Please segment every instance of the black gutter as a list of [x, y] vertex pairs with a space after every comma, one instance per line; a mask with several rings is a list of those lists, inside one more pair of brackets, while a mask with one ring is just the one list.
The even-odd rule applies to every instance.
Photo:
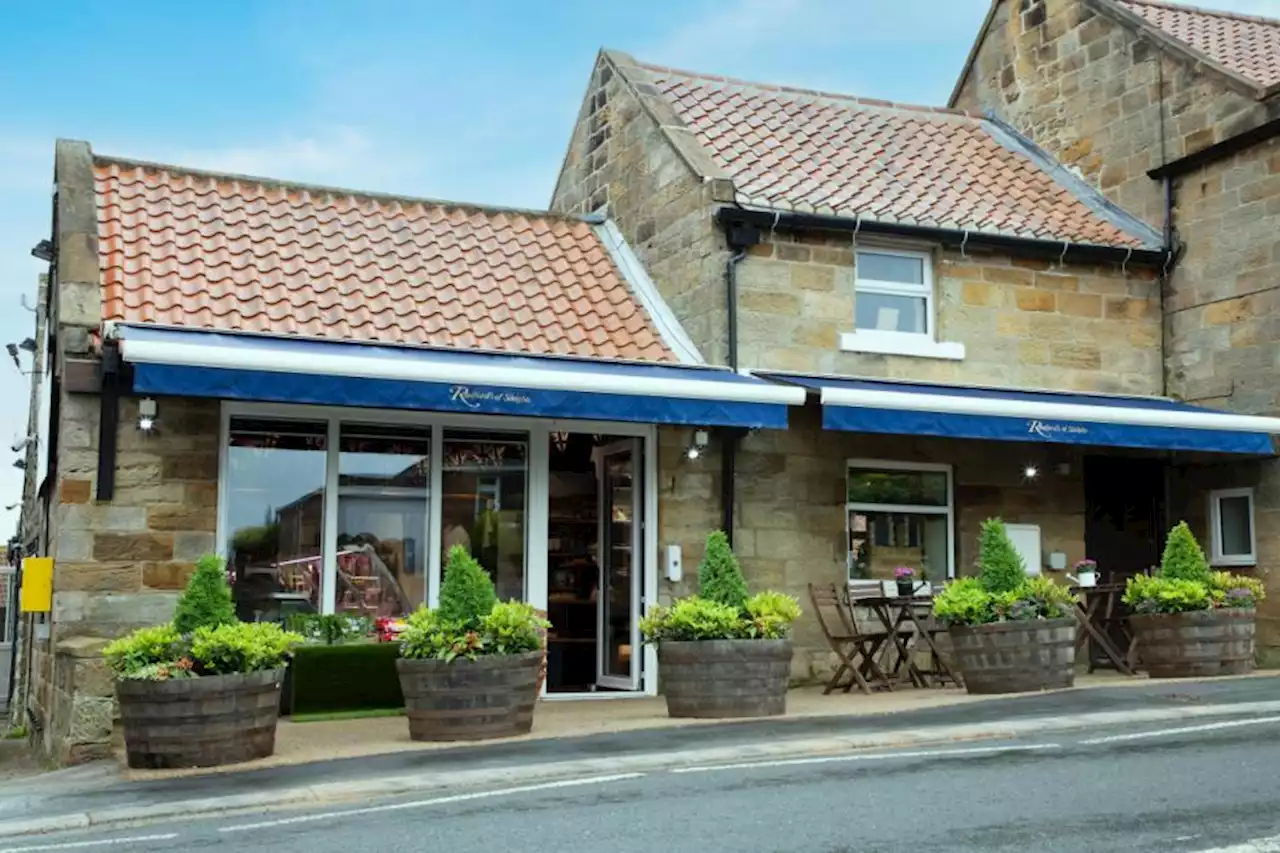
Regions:
[[113, 341], [107, 341], [102, 348], [102, 358], [100, 364], [101, 377], [99, 447], [97, 473], [96, 500], [101, 501], [110, 501], [114, 498], [117, 456], [117, 444], [119, 425], [119, 411], [121, 392], [121, 359], [118, 345]]
[[1211, 163], [1221, 160], [1280, 135], [1280, 118], [1275, 118], [1212, 145], [1148, 171], [1147, 176], [1155, 180], [1177, 177], [1186, 174]]
[[823, 215], [721, 207], [716, 214], [717, 222], [727, 229], [735, 225], [748, 225], [761, 228], [886, 235], [922, 239], [953, 249], [986, 249], [1015, 255], [1081, 263], [1118, 263], [1163, 267], [1166, 259], [1165, 249], [1145, 249], [1105, 246], [996, 235], [975, 231], [927, 226], [886, 223]]
[[[761, 240], [760, 232], [755, 228], [725, 225], [726, 241], [730, 250], [725, 267], [727, 338], [727, 365], [735, 371], [739, 368], [737, 266], [746, 256], [748, 247], [758, 244]], [[730, 427], [720, 429], [721, 457], [721, 480], [722, 528], [731, 547], [734, 541], [736, 486], [736, 460], [738, 444], [744, 434], [741, 429]]]

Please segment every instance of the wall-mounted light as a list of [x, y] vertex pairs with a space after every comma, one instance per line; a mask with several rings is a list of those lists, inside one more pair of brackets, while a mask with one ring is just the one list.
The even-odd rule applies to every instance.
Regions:
[[705, 430], [695, 430], [693, 434], [692, 441], [686, 451], [686, 457], [690, 460], [695, 460], [701, 457], [706, 450], [709, 444], [709, 433]]
[[37, 348], [37, 343], [33, 337], [27, 337], [18, 344], [18, 349], [34, 354]]
[[1027, 465], [1024, 469], [1024, 477], [1029, 480], [1038, 477], [1039, 473], [1038, 467], [1034, 465]]
[[139, 403], [137, 425], [138, 429], [144, 432], [149, 432], [155, 429], [158, 416], [158, 407], [156, 401], [152, 398], [143, 398]]
[[13, 462], [13, 467], [21, 470], [25, 470], [26, 466], [26, 461], [22, 459], [18, 459]]
[[54, 255], [54, 247], [52, 242], [48, 239], [44, 239], [39, 241], [31, 251], [31, 256], [46, 262], [52, 262]]

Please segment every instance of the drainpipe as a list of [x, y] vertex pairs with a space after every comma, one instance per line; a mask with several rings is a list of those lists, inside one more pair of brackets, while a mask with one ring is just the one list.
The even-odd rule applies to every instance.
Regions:
[[[727, 365], [736, 372], [739, 368], [738, 328], [737, 266], [746, 256], [748, 247], [758, 244], [761, 239], [760, 231], [752, 226], [725, 225], [726, 240], [731, 254], [727, 257], [724, 276], [726, 289], [727, 351]], [[720, 429], [721, 445], [721, 483], [722, 527], [731, 547], [734, 543], [737, 447], [745, 431], [738, 428], [726, 427]]]

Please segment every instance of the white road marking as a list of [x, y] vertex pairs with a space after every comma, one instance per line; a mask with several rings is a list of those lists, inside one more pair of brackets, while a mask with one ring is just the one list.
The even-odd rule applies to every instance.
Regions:
[[38, 851], [53, 851], [92, 848], [90, 847], [141, 843], [171, 840], [178, 837], [177, 833], [167, 834], [72, 842], [54, 843], [41, 845], [5, 848], [0, 848], [0, 853], [34, 853]]
[[1280, 853], [1280, 835], [1246, 841], [1241, 844], [1202, 850], [1200, 853]]
[[627, 773], [567, 780], [442, 797], [432, 799], [326, 812], [220, 828], [218, 832], [225, 833], [247, 831], [331, 819], [448, 804], [557, 789], [629, 780], [644, 777], [645, 773]]
[[1270, 717], [1225, 721], [1192, 726], [1155, 730], [1102, 737], [1078, 741], [1082, 745], [1094, 745], [1192, 733], [1225, 729], [1253, 725], [1280, 722], [1280, 715]]
[[1058, 749], [1061, 745], [1052, 743], [1023, 745], [888, 753], [882, 754], [853, 754], [767, 761], [676, 768], [669, 771], [677, 774], [805, 765], [842, 762], [877, 761], [908, 758], [919, 758], [984, 755], [1012, 752], [1039, 751]]

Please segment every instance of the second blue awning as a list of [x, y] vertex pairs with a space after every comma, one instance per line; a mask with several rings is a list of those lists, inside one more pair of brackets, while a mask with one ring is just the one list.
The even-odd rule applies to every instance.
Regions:
[[1280, 434], [1280, 419], [1242, 415], [1209, 409], [1162, 398], [1096, 395], [922, 384], [850, 378], [796, 376], [771, 373], [770, 378], [816, 391], [822, 404], [824, 428], [836, 430], [981, 439], [1268, 455], [1275, 454], [1273, 435]]
[[122, 358], [133, 367], [133, 390], [135, 394], [213, 397], [223, 399], [590, 420], [758, 428], [787, 428], [788, 406], [804, 403], [804, 390], [717, 368], [659, 363], [639, 363], [357, 343], [138, 325], [118, 327]]

